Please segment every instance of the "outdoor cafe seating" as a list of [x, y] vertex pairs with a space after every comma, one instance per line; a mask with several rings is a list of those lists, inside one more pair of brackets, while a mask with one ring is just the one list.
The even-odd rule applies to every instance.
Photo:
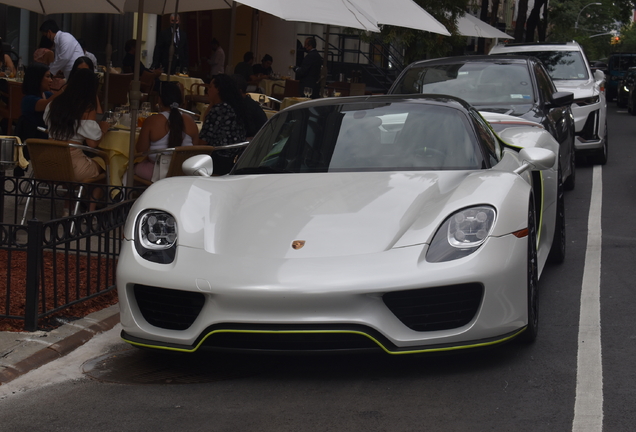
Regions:
[[[72, 214], [77, 215], [79, 211], [80, 201], [84, 196], [87, 183], [101, 183], [110, 184], [109, 156], [103, 150], [92, 148], [87, 146], [48, 139], [28, 139], [26, 143], [30, 156], [30, 161], [35, 179], [43, 180], [70, 185], [77, 184], [76, 197]], [[104, 168], [104, 172], [94, 178], [80, 182], [75, 176], [70, 152], [70, 148], [78, 148], [99, 157], [98, 163]], [[37, 195], [37, 189], [33, 187], [26, 201], [22, 222], [24, 224], [30, 203]]]

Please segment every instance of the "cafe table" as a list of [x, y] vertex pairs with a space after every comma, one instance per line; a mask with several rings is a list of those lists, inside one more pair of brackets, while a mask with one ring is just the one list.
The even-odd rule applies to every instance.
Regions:
[[[193, 84], [204, 84], [204, 81], [202, 79], [181, 75], [170, 75], [170, 81], [176, 81], [181, 83], [184, 87], [185, 96], [192, 94], [190, 90]], [[167, 75], [163, 73], [160, 77], [160, 80], [165, 81], [167, 80]]]
[[[109, 130], [103, 137], [98, 147], [108, 153], [110, 162], [110, 181], [112, 186], [123, 186], [122, 180], [125, 175], [128, 164], [129, 157], [130, 137], [130, 128], [120, 127]], [[138, 137], [140, 128], [136, 128], [136, 138]]]
[[[128, 166], [130, 141], [130, 129], [119, 124], [118, 126], [108, 131], [103, 137], [98, 147], [108, 153], [110, 164], [110, 181], [112, 186], [122, 186], [124, 177]], [[141, 128], [137, 127], [136, 130], [136, 141]], [[202, 122], [195, 122], [200, 131]]]

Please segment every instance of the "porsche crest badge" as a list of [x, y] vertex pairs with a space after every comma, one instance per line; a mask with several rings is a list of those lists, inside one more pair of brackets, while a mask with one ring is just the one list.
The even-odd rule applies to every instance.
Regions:
[[305, 241], [303, 240], [294, 240], [291, 245], [294, 250], [297, 250], [303, 248], [305, 244]]

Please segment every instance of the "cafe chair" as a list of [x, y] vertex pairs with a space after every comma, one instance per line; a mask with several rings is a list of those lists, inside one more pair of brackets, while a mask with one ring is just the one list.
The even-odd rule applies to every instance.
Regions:
[[22, 82], [7, 81], [8, 88], [6, 93], [4, 92], [0, 92], [4, 98], [8, 100], [8, 109], [7, 128], [6, 135], [13, 135], [13, 123], [19, 119], [21, 115], [21, 106], [23, 97], [22, 88]]
[[277, 99], [282, 100], [287, 97], [298, 97], [301, 95], [300, 86], [300, 81], [298, 80], [286, 79], [284, 86], [275, 83], [272, 87], [272, 96]]
[[[110, 170], [108, 154], [104, 151], [87, 146], [48, 139], [28, 139], [26, 143], [30, 156], [30, 160], [34, 179], [44, 180], [57, 183], [77, 183], [75, 205], [72, 214], [77, 215], [79, 211], [80, 200], [84, 197], [85, 185], [102, 182], [110, 184], [109, 174]], [[85, 152], [101, 157], [106, 165], [104, 172], [94, 178], [80, 182], [75, 177], [70, 150], [72, 148], [78, 148]], [[35, 197], [35, 190], [32, 189], [25, 205], [22, 221], [24, 225], [31, 199]]]
[[[109, 77], [108, 100], [109, 106], [115, 107], [128, 104], [129, 102], [128, 96], [131, 83], [133, 78], [133, 74], [110, 74]], [[103, 107], [104, 112], [108, 111], [110, 107]]]
[[195, 108], [198, 103], [202, 103], [206, 104], [209, 103], [209, 98], [207, 92], [209, 85], [200, 83], [193, 83], [190, 88], [190, 94], [185, 95], [185, 108], [191, 111]]
[[158, 94], [154, 89], [155, 83], [155, 75], [145, 70], [140, 77], [140, 89], [142, 93], [141, 98], [141, 102], [150, 102], [151, 106], [155, 106], [157, 102]]
[[[171, 155], [170, 163], [165, 178], [185, 175], [182, 169], [182, 165], [185, 160], [193, 156], [201, 154], [206, 154], [210, 155], [214, 152], [215, 148], [208, 145], [201, 146], [182, 146], [174, 148], [170, 148], [153, 150], [136, 155], [135, 159], [145, 157], [152, 154], [158, 155]], [[135, 175], [134, 180], [136, 183], [147, 186], [153, 185], [151, 181]]]

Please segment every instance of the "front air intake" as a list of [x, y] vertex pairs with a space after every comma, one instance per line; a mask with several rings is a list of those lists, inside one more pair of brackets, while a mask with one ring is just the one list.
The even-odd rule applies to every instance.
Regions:
[[483, 296], [483, 286], [478, 283], [464, 284], [412, 290], [392, 292], [383, 295], [383, 302], [399, 320], [408, 327], [413, 330], [422, 332], [429, 331], [447, 330], [461, 327], [472, 321], [478, 310]]
[[169, 289], [136, 284], [134, 287], [134, 292], [136, 301], [144, 319], [150, 324], [160, 328], [174, 330], [184, 330], [189, 328], [197, 318], [204, 305], [205, 299], [204, 295], [201, 293]]

